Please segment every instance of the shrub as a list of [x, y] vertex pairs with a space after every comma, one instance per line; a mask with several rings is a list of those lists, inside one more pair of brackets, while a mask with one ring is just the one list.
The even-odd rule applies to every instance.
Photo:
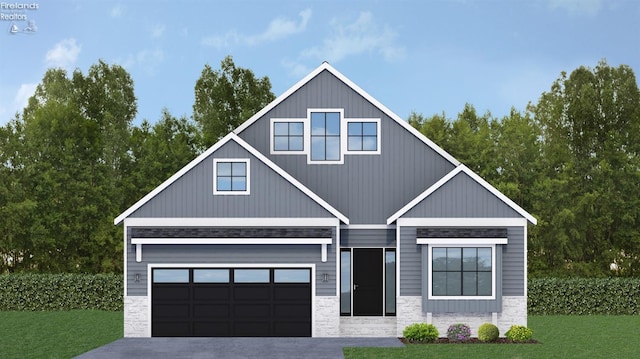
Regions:
[[447, 331], [447, 338], [451, 341], [466, 341], [470, 339], [471, 335], [471, 331], [470, 326], [460, 323], [450, 325]]
[[123, 311], [123, 275], [116, 274], [28, 274], [6, 274], [0, 275], [0, 311], [50, 311], [84, 309], [114, 311]]
[[532, 339], [533, 335], [533, 331], [525, 326], [513, 325], [511, 327], [505, 334], [506, 337], [514, 342], [526, 342]]
[[534, 315], [640, 315], [640, 278], [537, 278], [528, 280], [528, 313]]
[[437, 329], [434, 325], [430, 324], [422, 323], [415, 323], [406, 327], [403, 331], [403, 336], [408, 340], [414, 342], [431, 342], [435, 341], [439, 337], [439, 333]]
[[479, 327], [478, 332], [478, 338], [480, 341], [487, 342], [492, 342], [497, 340], [499, 336], [499, 331], [498, 327], [491, 323], [484, 323]]

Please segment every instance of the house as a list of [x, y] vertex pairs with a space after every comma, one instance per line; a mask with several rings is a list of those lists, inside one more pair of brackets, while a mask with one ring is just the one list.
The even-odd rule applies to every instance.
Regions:
[[480, 324], [491, 321], [504, 333], [512, 324], [527, 324], [527, 225], [536, 219], [325, 62], [296, 84], [116, 218], [114, 224], [124, 224], [125, 292], [125, 337], [174, 336], [401, 336], [406, 325], [418, 322], [434, 323], [442, 334], [451, 323], [468, 323], [475, 334]]

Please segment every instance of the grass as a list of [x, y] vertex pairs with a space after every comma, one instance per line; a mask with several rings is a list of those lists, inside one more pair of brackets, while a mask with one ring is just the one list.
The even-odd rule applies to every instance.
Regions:
[[640, 358], [640, 345], [638, 345], [638, 329], [640, 329], [640, 316], [530, 316], [528, 325], [534, 330], [534, 338], [542, 344], [480, 344], [474, 345], [454, 344], [408, 345], [404, 348], [344, 348], [345, 359], [374, 358], [488, 358], [516, 358], [520, 359], [529, 358]]
[[5, 358], [70, 358], [123, 337], [123, 312], [117, 312], [82, 310], [73, 311], [31, 312], [0, 312], [0, 357]]
[[[462, 344], [408, 345], [404, 348], [345, 348], [344, 352], [347, 359], [371, 358], [497, 358], [560, 358], [564, 359], [577, 358], [640, 358], [640, 347], [637, 343], [638, 331], [640, 327], [640, 316], [529, 316], [529, 325], [534, 331], [534, 337], [542, 344], [489, 344], [467, 345]], [[78, 310], [76, 311], [44, 312], [0, 312], [0, 358], [70, 358], [123, 337], [123, 312]]]

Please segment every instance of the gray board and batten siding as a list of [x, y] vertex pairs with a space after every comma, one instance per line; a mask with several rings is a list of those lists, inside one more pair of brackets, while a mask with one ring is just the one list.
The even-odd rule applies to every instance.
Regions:
[[396, 248], [396, 233], [395, 229], [340, 229], [340, 242], [341, 248]]
[[402, 216], [404, 218], [517, 218], [522, 216], [511, 207], [466, 174], [461, 172], [447, 182]]
[[[185, 268], [189, 268], [189, 264], [196, 264], [200, 266], [210, 264], [229, 265], [230, 267], [236, 264], [303, 264], [316, 264], [316, 296], [336, 296], [336, 265], [335, 228], [332, 232], [333, 243], [327, 246], [327, 262], [321, 262], [321, 246], [316, 244], [308, 245], [170, 245], [144, 245], [142, 261], [136, 263], [135, 246], [130, 244], [131, 234], [135, 232], [137, 228], [128, 228], [127, 263], [127, 296], [147, 296], [147, 264], [185, 264]], [[328, 273], [328, 282], [323, 282], [323, 273]], [[140, 275], [137, 283], [135, 279], [136, 274]], [[167, 228], [167, 234], [175, 228]], [[159, 237], [167, 236], [160, 232]]]
[[[387, 218], [412, 200], [438, 180], [455, 168], [455, 166], [351, 88], [327, 71], [323, 71], [296, 91], [238, 135], [318, 195], [343, 214], [349, 218], [351, 224], [386, 224]], [[345, 118], [380, 118], [381, 155], [345, 155], [343, 165], [308, 164], [306, 155], [301, 154], [287, 155], [270, 153], [270, 118], [307, 118], [307, 108], [320, 109], [324, 108], [343, 109]]]
[[501, 306], [501, 296], [524, 296], [524, 267], [524, 227], [506, 227], [508, 240], [508, 245], [496, 245], [496, 272], [497, 276], [496, 289], [496, 300], [427, 300], [428, 278], [427, 274], [428, 262], [427, 245], [416, 245], [417, 227], [400, 227], [400, 296], [423, 296], [424, 310], [432, 312], [497, 312]]
[[[267, 217], [276, 218], [330, 218], [334, 216], [324, 208], [260, 160], [234, 141], [230, 140], [211, 155], [202, 161], [129, 216], [145, 218], [201, 218], [230, 217], [263, 218]], [[250, 195], [213, 195], [214, 180], [213, 175], [214, 158], [250, 159]]]

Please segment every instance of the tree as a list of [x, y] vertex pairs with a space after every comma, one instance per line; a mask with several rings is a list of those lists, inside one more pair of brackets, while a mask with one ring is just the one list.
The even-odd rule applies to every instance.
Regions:
[[161, 118], [153, 127], [145, 119], [140, 127], [133, 128], [132, 145], [132, 154], [135, 161], [130, 173], [132, 181], [132, 190], [129, 196], [129, 202], [133, 203], [164, 181], [196, 157], [201, 150], [199, 134], [195, 125], [185, 117], [177, 118], [173, 117], [167, 109], [163, 109]]
[[242, 68], [235, 65], [231, 56], [227, 56], [221, 63], [221, 70], [214, 71], [207, 63], [195, 85], [195, 102], [193, 106], [193, 118], [200, 128], [205, 146], [209, 147], [276, 98], [271, 91], [271, 85], [268, 77], [256, 78], [251, 70]]
[[640, 93], [633, 70], [623, 64], [615, 69], [602, 60], [594, 69], [580, 67], [567, 76], [565, 72], [553, 83], [549, 92], [543, 93], [537, 105], [531, 108], [542, 129], [542, 142], [544, 179], [540, 181], [537, 189], [536, 210], [545, 221], [541, 221], [539, 250], [549, 255], [548, 268], [560, 269], [579, 274], [608, 273], [612, 262], [619, 267], [618, 274], [632, 275], [640, 272], [640, 198], [639, 182], [640, 178]]

